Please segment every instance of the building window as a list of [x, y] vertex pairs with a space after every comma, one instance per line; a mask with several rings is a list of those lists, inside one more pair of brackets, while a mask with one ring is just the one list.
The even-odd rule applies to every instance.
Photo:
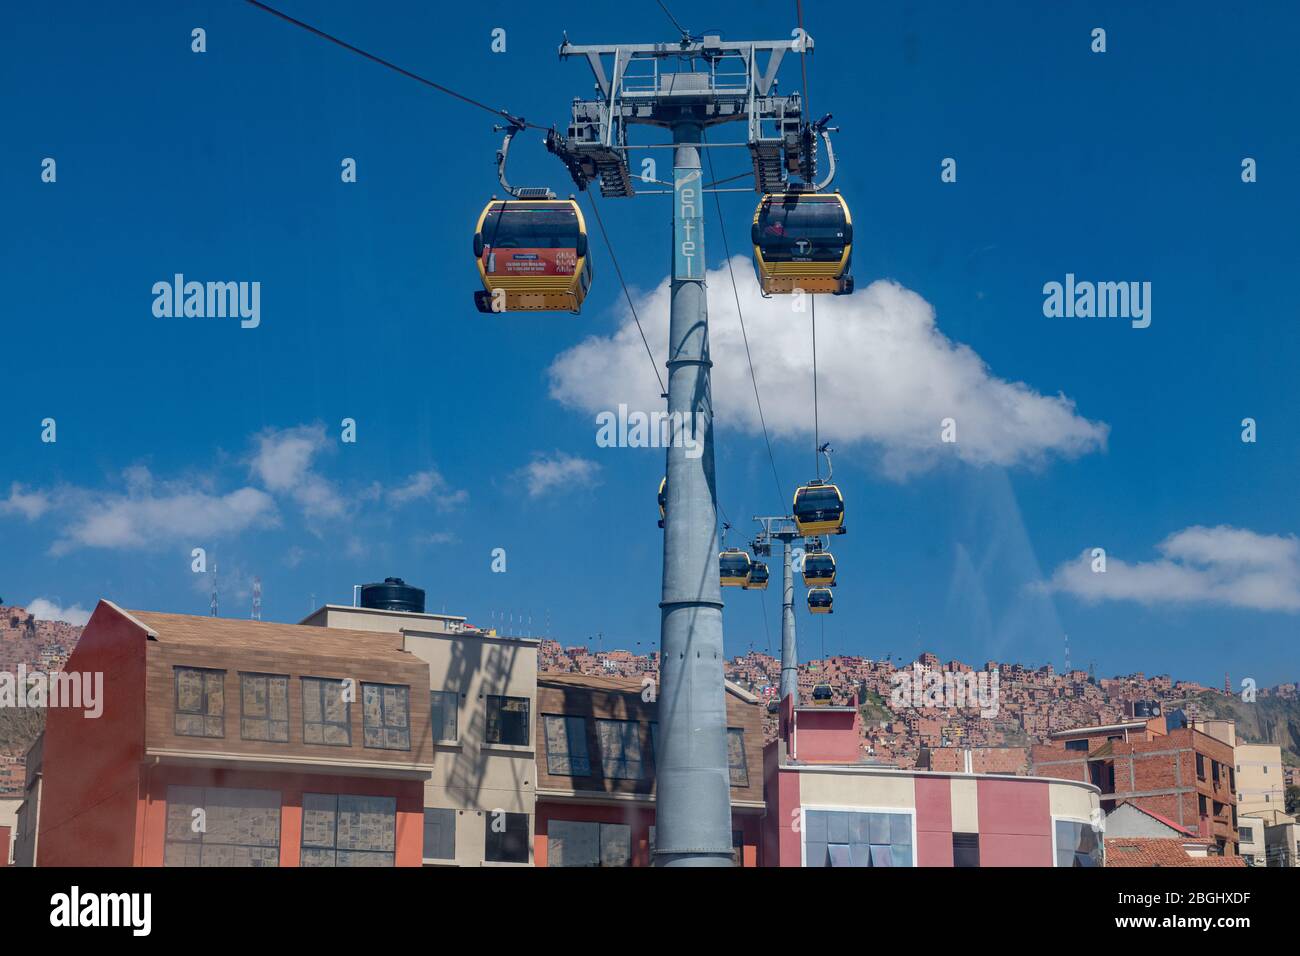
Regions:
[[286, 743], [289, 739], [288, 696], [289, 676], [241, 672], [241, 739]]
[[952, 836], [953, 858], [953, 865], [957, 868], [976, 868], [980, 867], [979, 844], [979, 833], [962, 833], [954, 832]]
[[525, 813], [513, 813], [497, 811], [489, 811], [485, 818], [485, 860], [492, 862], [527, 863], [529, 859], [529, 815]]
[[410, 750], [409, 697], [409, 686], [401, 685], [362, 683], [363, 705], [363, 743], [365, 748], [404, 750]]
[[1068, 740], [1065, 744], [1065, 749], [1068, 751], [1078, 751], [1087, 752], [1088, 748], [1088, 740], [1083, 739], [1081, 740]]
[[1206, 816], [1208, 813], [1207, 801], [1205, 795], [1198, 795], [1198, 811], [1200, 816]]
[[1249, 843], [1254, 842], [1253, 829], [1248, 825], [1240, 825], [1239, 830], [1239, 835], [1240, 841]]
[[394, 797], [307, 793], [303, 795], [302, 867], [394, 867], [395, 845], [396, 801]]
[[591, 767], [586, 736], [586, 721], [581, 717], [554, 715], [544, 715], [544, 727], [548, 773], [564, 776], [591, 776]]
[[640, 780], [647, 778], [647, 767], [642, 758], [639, 723], [635, 721], [609, 720], [597, 719], [596, 726], [601, 758], [602, 774], [606, 779], [625, 779]]
[[434, 739], [440, 742], [456, 742], [458, 738], [458, 713], [459, 695], [452, 691], [430, 691], [431, 722]]
[[912, 819], [911, 813], [805, 810], [804, 826], [805, 858], [807, 867], [909, 867], [913, 865]]
[[1101, 867], [1103, 860], [1102, 843], [1098, 836], [1098, 831], [1088, 823], [1068, 820], [1055, 820], [1054, 825], [1056, 844], [1056, 867]]
[[423, 858], [434, 860], [456, 860], [456, 813], [455, 809], [439, 808], [424, 808], [423, 842]]
[[177, 735], [216, 738], [224, 737], [224, 671], [220, 670], [189, 667], [174, 667], [175, 700], [174, 731]]
[[487, 726], [486, 743], [493, 744], [526, 746], [529, 742], [529, 698], [524, 698], [488, 695], [486, 699], [487, 709]]
[[1196, 755], [1196, 774], [1199, 779], [1204, 780], [1206, 775], [1205, 774], [1204, 756], [1198, 752]]
[[350, 682], [334, 679], [302, 677], [304, 737], [304, 743], [343, 746], [351, 746], [351, 726], [350, 701], [345, 698], [344, 689]]
[[269, 790], [168, 786], [167, 797], [164, 866], [242, 867], [276, 867], [279, 861], [281, 793]]
[[589, 822], [552, 820], [548, 824], [547, 866], [552, 867], [631, 867], [631, 829], [629, 825]]
[[744, 745], [745, 741], [743, 728], [728, 728], [728, 764], [731, 787], [748, 787], [749, 783], [748, 779], [747, 762]]

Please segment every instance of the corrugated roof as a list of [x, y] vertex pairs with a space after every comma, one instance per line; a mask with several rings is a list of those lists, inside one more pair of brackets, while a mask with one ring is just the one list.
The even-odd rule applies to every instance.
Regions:
[[213, 617], [204, 617], [131, 610], [127, 614], [156, 633], [161, 643], [186, 644], [209, 648], [232, 648], [271, 652], [287, 652], [408, 663], [416, 661], [415, 656], [403, 650], [403, 636], [399, 633], [353, 630]]

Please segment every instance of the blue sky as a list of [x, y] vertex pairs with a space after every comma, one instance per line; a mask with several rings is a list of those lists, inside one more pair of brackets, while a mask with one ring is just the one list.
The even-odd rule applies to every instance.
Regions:
[[[246, 5], [212, 2], [21, 6], [7, 13], [0, 49], [7, 131], [0, 152], [6, 351], [0, 449], [0, 597], [88, 609], [102, 596], [132, 607], [206, 614], [208, 581], [190, 570], [190, 549], [203, 546], [221, 565], [223, 613], [247, 615], [253, 576], [262, 578], [265, 618], [298, 621], [315, 601], [350, 601], [352, 584], [398, 574], [428, 589], [430, 606], [493, 625], [497, 612], [532, 618], [532, 634], [644, 651], [657, 647], [661, 541], [654, 504], [662, 451], [597, 448], [593, 411], [646, 397], [650, 370], [604, 248], [595, 240], [597, 284], [581, 315], [482, 316], [473, 309], [472, 222], [495, 183], [493, 119]], [[1258, 3], [1250, 15], [1207, 4], [835, 4], [805, 3], [811, 110], [835, 113], [841, 189], [854, 208], [856, 296], [819, 305], [822, 423], [848, 503], [850, 533], [835, 542], [843, 579], [829, 620], [798, 616], [802, 657], [839, 652], [1063, 663], [1065, 634], [1075, 663], [1105, 674], [1142, 670], [1221, 684], [1224, 672], [1268, 684], [1296, 679], [1300, 434], [1293, 389], [1300, 344], [1291, 290], [1298, 247], [1293, 58], [1294, 6]], [[673, 30], [654, 2], [588, 7], [568, 20], [546, 5], [279, 1], [281, 9], [418, 72], [541, 124], [566, 122], [569, 99], [592, 90], [586, 64], [555, 58], [562, 29], [576, 42], [673, 40]], [[779, 503], [737, 337], [715, 208], [706, 208], [715, 344], [720, 504], [739, 529]], [[813, 468], [807, 318], [752, 297], [752, 268], [742, 260], [737, 271], [779, 474], [787, 492]], [[658, 196], [601, 205], [659, 363], [666, 347], [667, 204]], [[151, 287], [180, 271], [190, 279], [261, 282], [261, 324], [153, 316]], [[1043, 316], [1043, 286], [1070, 273], [1082, 280], [1151, 282], [1152, 322]], [[679, 4], [686, 26], [736, 39], [789, 37], [793, 2]], [[778, 646], [779, 590], [725, 595], [728, 652]], [[573, 188], [531, 133], [514, 149], [513, 179]], [[731, 250], [743, 254], [754, 194], [722, 196]], [[744, 171], [743, 150], [716, 150], [718, 176]], [[1080, 562], [1097, 546], [1108, 553], [1104, 577]], [[957, 420], [957, 444], [937, 442], [944, 415]], [[342, 157], [357, 159], [358, 182], [340, 182]], [[190, 52], [192, 28], [207, 29], [207, 53]], [[1107, 29], [1107, 52], [1090, 52], [1092, 28]], [[339, 442], [344, 417], [357, 420], [356, 444]], [[507, 573], [491, 572], [491, 549], [506, 548]], [[944, 157], [957, 159], [957, 182], [939, 181]], [[1258, 182], [1242, 183], [1242, 158], [1257, 160]], [[1240, 441], [1244, 417], [1257, 419], [1258, 441]], [[40, 441], [44, 418], [57, 420], [57, 442]], [[57, 181], [41, 182], [43, 158], [57, 160]], [[785, 92], [799, 84], [794, 61], [781, 71]], [[506, 53], [489, 48], [496, 27], [506, 29]]]

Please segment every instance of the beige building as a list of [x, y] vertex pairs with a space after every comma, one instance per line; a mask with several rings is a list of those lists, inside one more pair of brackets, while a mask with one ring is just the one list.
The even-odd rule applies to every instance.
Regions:
[[16, 820], [12, 838], [12, 865], [28, 867], [35, 866], [40, 801], [43, 783], [43, 762], [44, 732], [42, 732], [28, 749], [26, 756], [26, 777], [24, 797], [16, 811]]
[[1238, 815], [1251, 815], [1259, 811], [1285, 811], [1285, 786], [1280, 745], [1253, 745], [1239, 743], [1235, 748]]
[[1293, 819], [1285, 814], [1285, 784], [1280, 745], [1254, 745], [1238, 743], [1235, 752], [1240, 841], [1238, 850], [1252, 866], [1270, 866], [1269, 847], [1273, 843], [1272, 865], [1292, 865], [1278, 862], [1279, 855], [1289, 842], [1284, 831]]
[[404, 649], [429, 664], [432, 723], [434, 735], [434, 773], [425, 786], [424, 862], [429, 866], [527, 866], [533, 863], [536, 792], [536, 744], [533, 728], [537, 705], [537, 654], [540, 640], [501, 636], [468, 626], [464, 617], [327, 604], [301, 622], [308, 625], [403, 634]]
[[18, 818], [18, 811], [23, 801], [21, 797], [15, 796], [0, 796], [0, 867], [14, 865], [14, 838], [17, 832]]

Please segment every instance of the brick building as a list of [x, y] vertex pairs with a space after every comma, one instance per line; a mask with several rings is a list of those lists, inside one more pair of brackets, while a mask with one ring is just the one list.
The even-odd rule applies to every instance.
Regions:
[[[643, 681], [629, 678], [567, 674], [541, 674], [537, 680], [537, 798], [534, 860], [537, 866], [651, 866], [655, 828], [655, 750], [658, 702], [645, 699]], [[764, 809], [762, 769], [762, 721], [760, 700], [730, 682], [726, 688], [734, 861], [740, 866], [759, 866], [759, 822]]]
[[943, 747], [922, 749], [916, 768], [938, 772], [956, 772], [1013, 775], [1028, 775], [1028, 749], [1021, 747], [986, 747], [976, 748]]
[[1212, 841], [1221, 854], [1237, 855], [1238, 845], [1234, 749], [1235, 737], [1230, 724], [1199, 725], [1220, 735], [1215, 736], [1190, 726], [1169, 730], [1164, 715], [1101, 726], [1077, 728], [1052, 734], [1050, 743], [1031, 748], [1031, 771], [1037, 775], [1092, 783], [1100, 789], [1103, 808], [1108, 812], [1126, 801], [1170, 819], [1177, 825], [1194, 829], [1200, 837]]

